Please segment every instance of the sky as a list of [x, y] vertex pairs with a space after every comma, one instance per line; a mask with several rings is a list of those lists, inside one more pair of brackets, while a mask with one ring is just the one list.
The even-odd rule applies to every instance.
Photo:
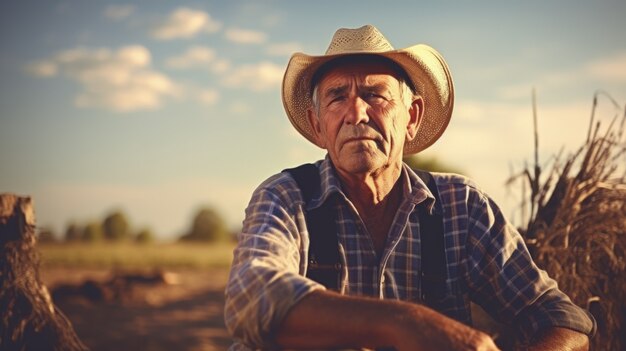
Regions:
[[518, 216], [519, 186], [506, 190], [505, 180], [533, 160], [532, 89], [536, 91], [541, 164], [547, 164], [558, 151], [572, 152], [585, 140], [594, 94], [601, 90], [596, 117], [607, 125], [616, 113], [623, 113], [626, 97], [626, 1], [536, 1], [512, 2], [480, 1], [402, 2], [342, 1], [154, 1], [1, 1], [0, 7], [0, 190], [33, 197], [38, 225], [61, 235], [69, 223], [86, 224], [118, 209], [127, 214], [133, 229], [149, 228], [161, 239], [175, 239], [187, 230], [196, 211], [206, 206], [218, 209], [232, 229], [240, 227], [251, 193], [264, 179], [286, 168], [323, 158], [326, 153], [304, 139], [292, 127], [283, 110], [280, 94], [283, 73], [292, 52], [322, 55], [337, 28], [356, 28], [368, 23], [377, 26], [396, 49], [426, 43], [440, 52], [449, 64], [455, 86], [455, 106], [450, 125], [440, 140], [423, 153], [464, 171], [501, 205], [514, 222]]

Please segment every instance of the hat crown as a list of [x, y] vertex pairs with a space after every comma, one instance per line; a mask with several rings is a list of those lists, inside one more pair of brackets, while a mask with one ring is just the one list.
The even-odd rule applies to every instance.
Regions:
[[326, 52], [326, 55], [332, 55], [345, 53], [364, 52], [382, 52], [395, 50], [389, 42], [377, 28], [371, 25], [366, 25], [359, 28], [353, 29], [345, 28], [341, 28], [336, 31]]

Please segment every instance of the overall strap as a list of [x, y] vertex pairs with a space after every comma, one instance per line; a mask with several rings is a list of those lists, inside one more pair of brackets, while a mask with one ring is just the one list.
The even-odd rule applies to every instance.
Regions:
[[[424, 204], [418, 209], [418, 213], [420, 226], [421, 250], [421, 263], [422, 267], [421, 278], [421, 283], [422, 301], [432, 308], [437, 307], [436, 301], [440, 300], [445, 295], [446, 271], [445, 246], [444, 239], [443, 219], [442, 215], [433, 209], [431, 214]], [[440, 203], [440, 198], [436, 183], [431, 173], [423, 170], [415, 170], [416, 174], [424, 181], [436, 200], [436, 204]]]
[[[339, 251], [336, 223], [335, 201], [328, 201], [321, 206], [306, 212], [306, 220], [310, 243], [308, 254], [309, 258], [307, 277], [314, 280], [332, 290], [339, 291], [341, 279], [342, 266]], [[438, 212], [429, 213], [425, 206], [419, 206], [418, 215], [420, 225], [422, 268], [421, 276], [422, 288], [422, 299], [428, 306], [435, 307], [437, 300], [442, 297], [445, 291], [446, 267], [443, 225], [443, 216]], [[309, 203], [315, 195], [319, 195], [321, 183], [319, 171], [314, 164], [305, 164], [298, 167], [284, 170], [292, 175], [301, 191], [305, 204]], [[416, 174], [424, 181], [438, 203], [440, 198], [434, 178], [428, 171], [416, 170]]]
[[[306, 212], [305, 216], [310, 243], [308, 254], [309, 259], [307, 271], [307, 277], [323, 285], [328, 289], [339, 291], [340, 287], [342, 267], [340, 256], [336, 225], [336, 212], [334, 206], [335, 202], [331, 199], [319, 207]], [[284, 170], [292, 175], [301, 191], [305, 206], [316, 196], [320, 194], [321, 181], [318, 168], [313, 164], [305, 164], [298, 167]]]

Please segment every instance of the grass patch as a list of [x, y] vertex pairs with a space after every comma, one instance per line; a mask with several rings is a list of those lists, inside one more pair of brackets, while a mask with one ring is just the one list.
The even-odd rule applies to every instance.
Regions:
[[38, 249], [41, 254], [41, 268], [63, 267], [68, 268], [99, 268], [122, 269], [135, 269], [174, 268], [183, 269], [228, 268], [232, 260], [233, 243], [206, 244], [198, 243], [158, 243], [143, 245], [139, 245], [131, 243], [107, 243], [89, 244], [85, 243], [57, 244], [38, 244]]

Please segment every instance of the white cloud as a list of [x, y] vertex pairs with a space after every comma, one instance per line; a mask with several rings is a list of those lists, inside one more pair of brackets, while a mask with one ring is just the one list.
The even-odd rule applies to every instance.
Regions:
[[118, 112], [127, 112], [146, 109], [155, 109], [161, 106], [163, 97], [168, 95], [173, 96], [178, 95], [178, 89], [166, 76], [157, 72], [144, 71], [146, 72], [134, 72], [128, 75], [127, 79], [108, 86], [106, 82], [102, 84], [98, 83], [91, 79], [87, 82], [86, 91], [79, 95], [75, 100], [76, 107], [102, 107], [109, 108]]
[[565, 87], [570, 88], [573, 86], [581, 86], [590, 84], [603, 86], [612, 83], [622, 83], [626, 82], [626, 52], [621, 52], [611, 56], [600, 58], [569, 70], [557, 71], [535, 77], [533, 81], [528, 81], [501, 87], [498, 90], [498, 95], [503, 98], [507, 99], [530, 98], [532, 87], [539, 87], [543, 89], [557, 89]]
[[[490, 158], [517, 159], [532, 153], [533, 124], [533, 112], [531, 102], [521, 103], [494, 103], [475, 100], [460, 100], [456, 106], [449, 130], [444, 135], [447, 139], [440, 145], [452, 147], [449, 153], [459, 155], [464, 153], [480, 155]], [[578, 146], [582, 142], [587, 130], [591, 101], [583, 100], [576, 100], [566, 103], [544, 104], [540, 98], [537, 104], [537, 110], [540, 151], [549, 154], [557, 153], [561, 147], [565, 146], [570, 150]], [[611, 115], [603, 110], [600, 115]]]
[[270, 44], [266, 49], [266, 54], [273, 56], [289, 56], [296, 52], [300, 52], [303, 50], [300, 44], [295, 42], [289, 42], [285, 43], [280, 43]]
[[105, 10], [103, 15], [107, 18], [115, 21], [119, 21], [124, 19], [130, 16], [135, 10], [135, 6], [131, 5], [109, 5]]
[[206, 89], [201, 91], [200, 91], [197, 96], [198, 101], [206, 105], [214, 105], [219, 99], [219, 92], [213, 89]]
[[230, 68], [230, 63], [227, 59], [217, 58], [214, 50], [210, 48], [201, 46], [195, 46], [188, 49], [186, 52], [179, 56], [172, 57], [166, 60], [166, 65], [171, 68], [178, 69], [188, 69], [197, 68], [206, 69], [212, 72], [220, 74], [227, 72]]
[[243, 44], [259, 44], [264, 43], [267, 39], [267, 35], [263, 32], [238, 28], [231, 28], [226, 31], [225, 35], [227, 39], [233, 42]]
[[179, 69], [186, 69], [201, 66], [207, 67], [209, 63], [215, 59], [215, 52], [211, 48], [200, 46], [195, 46], [190, 48], [180, 56], [173, 57], [167, 60], [166, 65], [169, 67]]
[[182, 38], [190, 38], [202, 32], [211, 33], [218, 31], [222, 24], [212, 19], [208, 13], [202, 11], [194, 10], [187, 8], [180, 8], [171, 13], [169, 17], [153, 29], [152, 33], [153, 37], [163, 40], [168, 40]]
[[454, 116], [453, 114], [454, 121], [474, 122], [478, 122], [485, 119], [486, 111], [485, 112], [486, 106], [478, 101], [457, 99], [455, 102], [454, 111]]
[[522, 99], [524, 98], [529, 99], [533, 88], [533, 84], [529, 83], [523, 83], [519, 84], [504, 86], [498, 89], [498, 97], [508, 100]]
[[26, 72], [34, 76], [41, 77], [51, 77], [56, 75], [58, 71], [58, 67], [56, 63], [48, 60], [43, 60], [45, 61], [40, 61], [29, 64], [25, 67]]
[[585, 75], [580, 72], [575, 72], [555, 72], [541, 76], [532, 81], [528, 81], [520, 83], [499, 87], [497, 92], [499, 97], [506, 99], [525, 99], [530, 101], [533, 88], [539, 88], [547, 90], [552, 90], [571, 85], [579, 84], [586, 79]]
[[225, 59], [218, 59], [213, 62], [210, 67], [211, 71], [215, 72], [216, 73], [224, 73], [228, 71], [230, 69], [231, 65], [229, 61]]
[[240, 102], [235, 102], [230, 105], [229, 107], [229, 111], [231, 114], [242, 115], [249, 114], [251, 111], [251, 107], [250, 109], [249, 105], [242, 101], [238, 101]]
[[259, 91], [266, 90], [280, 86], [283, 76], [283, 67], [269, 62], [260, 62], [262, 63], [251, 65], [246, 65], [240, 66], [223, 79], [223, 84], [230, 87], [239, 87], [248, 88], [252, 90]]
[[165, 97], [179, 95], [182, 89], [165, 75], [150, 68], [151, 55], [148, 49], [139, 45], [132, 45], [120, 48], [116, 51], [107, 48], [93, 49], [79, 48], [63, 51], [33, 67], [39, 67], [38, 71], [31, 68], [31, 71], [39, 76], [49, 76], [58, 71], [81, 85], [83, 90], [74, 100], [76, 107], [100, 107], [119, 112], [126, 112], [138, 110], [158, 108]]
[[622, 52], [612, 57], [606, 57], [590, 63], [587, 67], [587, 71], [590, 76], [598, 79], [612, 81], [626, 82], [626, 52]]
[[125, 62], [132, 66], [141, 67], [149, 65], [151, 59], [151, 55], [148, 49], [142, 46], [137, 45], [123, 47], [117, 51], [117, 57], [120, 61]]

